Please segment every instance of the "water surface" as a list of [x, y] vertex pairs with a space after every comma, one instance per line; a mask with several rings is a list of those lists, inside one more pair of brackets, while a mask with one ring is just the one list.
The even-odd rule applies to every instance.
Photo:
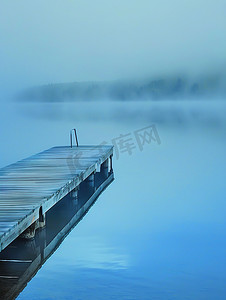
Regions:
[[[120, 152], [118, 160], [114, 156], [114, 166], [115, 180], [101, 196], [82, 221], [78, 224], [25, 288], [17, 299], [143, 299], [225, 299], [226, 259], [225, 177], [226, 173], [225, 153], [226, 147], [225, 105], [221, 102], [213, 103], [202, 101], [183, 104], [178, 102], [170, 103], [139, 104], [133, 103], [127, 111], [125, 104], [116, 103], [112, 104], [92, 103], [60, 104], [54, 106], [25, 105], [5, 104], [1, 114], [2, 142], [0, 164], [2, 166], [55, 145], [69, 144], [69, 129], [76, 127], [78, 131], [80, 144], [97, 144], [105, 142], [110, 143], [121, 134], [128, 134], [133, 137], [135, 131], [155, 123], [162, 144], [153, 143], [145, 145], [141, 152], [136, 142], [131, 155], [126, 152]], [[11, 114], [10, 120], [5, 116]]]

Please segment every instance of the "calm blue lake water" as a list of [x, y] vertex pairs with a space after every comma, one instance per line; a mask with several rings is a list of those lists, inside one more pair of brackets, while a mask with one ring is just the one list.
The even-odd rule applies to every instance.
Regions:
[[[113, 157], [115, 180], [100, 197], [85, 217], [73, 230], [23, 290], [17, 299], [121, 299], [125, 300], [168, 299], [226, 299], [226, 188], [225, 184], [226, 170], [225, 154], [226, 150], [226, 105], [222, 102], [213, 103], [204, 101], [187, 103], [172, 102], [154, 103], [97, 103], [40, 105], [5, 103], [0, 113], [1, 133], [0, 167], [55, 145], [69, 144], [69, 129], [76, 127], [78, 131], [80, 144], [98, 144], [104, 142], [110, 143], [121, 134], [131, 138], [134, 146], [131, 154], [119, 151], [119, 158]], [[162, 144], [154, 142], [146, 143], [141, 151], [134, 137], [134, 132], [155, 123]]]

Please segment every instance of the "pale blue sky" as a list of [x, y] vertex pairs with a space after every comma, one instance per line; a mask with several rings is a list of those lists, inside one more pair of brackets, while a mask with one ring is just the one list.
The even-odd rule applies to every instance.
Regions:
[[188, 0], [160, 0], [156, 1], [146, 0], [116, 0], [112, 1], [102, 0], [64, 0], [38, 1], [22, 0], [18, 1], [0, 0], [0, 79], [4, 86], [12, 83], [19, 88], [25, 86], [34, 85], [43, 83], [88, 80], [105, 80], [165, 73], [170, 72], [183, 72], [197, 73], [224, 68], [226, 61], [226, 0]]

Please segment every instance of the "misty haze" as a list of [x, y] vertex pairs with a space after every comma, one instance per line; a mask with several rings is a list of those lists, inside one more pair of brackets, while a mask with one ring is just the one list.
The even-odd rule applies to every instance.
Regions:
[[[71, 191], [46, 213], [46, 226], [38, 231], [33, 241], [22, 242], [18, 237], [0, 253], [0, 299], [132, 299], [136, 300], [169, 299], [196, 299], [223, 300], [226, 296], [225, 282], [226, 278], [226, 190], [225, 186], [226, 168], [226, 17], [226, 1], [183, 0], [161, 1], [136, 0], [113, 1], [89, 0], [81, 1], [33, 1], [23, 0], [16, 2], [3, 0], [0, 4], [0, 119], [1, 137], [0, 160], [0, 235], [5, 229], [6, 220], [12, 221], [12, 213], [6, 213], [6, 209], [14, 209], [15, 202], [7, 200], [11, 193], [20, 204], [25, 179], [33, 188], [29, 195], [44, 193], [48, 188], [38, 189], [37, 174], [40, 170], [35, 156], [30, 170], [31, 178], [24, 177], [16, 166], [10, 174], [10, 167], [4, 167], [55, 146], [70, 146], [70, 129], [75, 128], [78, 136], [72, 148], [92, 145], [105, 150], [114, 145], [113, 159], [108, 152], [110, 165], [109, 177], [104, 177], [104, 163], [94, 171], [97, 185], [93, 191], [100, 190], [89, 211], [83, 207], [93, 198], [89, 191], [90, 177], [79, 186], [79, 203], [74, 204]], [[60, 165], [50, 174], [47, 168], [55, 163], [51, 159], [44, 168], [43, 174], [53, 185], [50, 190], [54, 190], [54, 177], [58, 185], [63, 164], [60, 151]], [[76, 170], [70, 169], [70, 176], [84, 167], [74, 162], [74, 156], [68, 156], [65, 161]], [[13, 176], [12, 182], [23, 182], [21, 189], [10, 191], [11, 183], [6, 178], [7, 173]], [[36, 201], [26, 197], [27, 205]], [[79, 222], [75, 217], [79, 214]]]

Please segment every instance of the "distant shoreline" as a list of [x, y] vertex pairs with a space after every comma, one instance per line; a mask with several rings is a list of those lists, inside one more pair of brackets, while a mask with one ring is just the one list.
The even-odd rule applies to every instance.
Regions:
[[213, 98], [217, 96], [226, 97], [226, 76], [214, 76], [208, 76], [195, 79], [180, 76], [137, 81], [127, 81], [125, 80], [117, 81], [83, 82], [62, 83], [54, 84], [50, 84], [29, 88], [17, 95], [17, 99], [24, 101], [53, 102], [76, 101], [92, 101], [101, 100], [130, 101], [144, 100], [151, 101], [155, 101], [169, 99], [182, 99], [194, 98], [196, 99], [205, 97], [206, 98]]

